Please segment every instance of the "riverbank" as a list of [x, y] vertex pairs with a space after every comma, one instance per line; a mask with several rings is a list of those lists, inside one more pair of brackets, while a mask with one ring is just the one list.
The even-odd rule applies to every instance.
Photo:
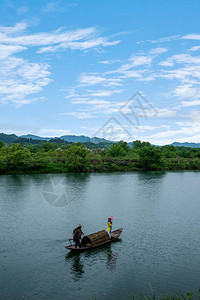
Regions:
[[153, 146], [145, 142], [136, 143], [136, 141], [131, 149], [125, 142], [120, 142], [112, 145], [106, 149], [87, 149], [82, 143], [72, 144], [67, 146], [57, 147], [51, 143], [45, 143], [41, 148], [30, 146], [26, 147], [19, 144], [14, 144], [10, 146], [2, 146], [0, 149], [0, 174], [18, 174], [53, 173], [61, 173], [72, 172], [78, 173], [83, 172], [87, 173], [100, 172], [133, 171], [148, 170], [171, 171], [180, 170], [200, 170], [200, 149], [192, 148], [168, 146], [158, 147]]
[[[178, 158], [171, 160], [165, 160], [164, 163], [166, 165], [161, 168], [152, 168], [146, 169], [138, 167], [138, 161], [136, 160], [133, 161], [129, 160], [121, 160], [123, 159], [117, 160], [109, 159], [98, 161], [90, 164], [90, 168], [83, 173], [100, 173], [123, 172], [146, 171], [169, 171], [200, 170], [200, 159], [196, 160], [197, 159], [182, 159]], [[54, 173], [80, 173], [81, 171], [74, 170], [68, 167], [63, 164], [54, 163], [42, 168], [35, 169], [33, 165], [29, 170], [29, 166], [23, 167], [23, 169], [19, 168], [8, 170], [5, 169], [0, 171], [0, 175], [7, 174], [31, 174]]]
[[[167, 294], [165, 296], [163, 295], [157, 297], [154, 292], [153, 290], [152, 292], [152, 296], [147, 296], [143, 295], [138, 297], [135, 295], [133, 296], [133, 300], [141, 299], [152, 300], [195, 300], [196, 299], [200, 300], [200, 287], [198, 291], [198, 297], [196, 294], [195, 296], [193, 292], [184, 293], [180, 291], [178, 291], [176, 296], [171, 296]], [[96, 299], [95, 297], [94, 299]]]

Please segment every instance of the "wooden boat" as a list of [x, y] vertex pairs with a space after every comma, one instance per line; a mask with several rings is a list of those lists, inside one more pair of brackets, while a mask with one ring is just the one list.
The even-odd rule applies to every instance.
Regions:
[[117, 240], [121, 234], [123, 230], [124, 229], [120, 228], [111, 233], [111, 240], [107, 231], [103, 230], [86, 236], [84, 236], [81, 242], [81, 248], [75, 248], [75, 245], [73, 245], [65, 246], [66, 249], [73, 251], [78, 251], [80, 252], [92, 249], [100, 246], [103, 245], [111, 243]]

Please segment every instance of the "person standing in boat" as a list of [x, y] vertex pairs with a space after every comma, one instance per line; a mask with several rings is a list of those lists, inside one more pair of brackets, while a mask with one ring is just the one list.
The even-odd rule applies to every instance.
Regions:
[[107, 231], [109, 235], [110, 239], [111, 239], [112, 226], [112, 222], [111, 218], [108, 218], [107, 227]]
[[84, 227], [80, 224], [79, 223], [78, 227], [76, 227], [73, 231], [73, 239], [75, 243], [75, 247], [76, 249], [78, 245], [80, 249], [81, 247], [81, 235], [84, 235], [84, 233], [83, 233], [81, 228]]

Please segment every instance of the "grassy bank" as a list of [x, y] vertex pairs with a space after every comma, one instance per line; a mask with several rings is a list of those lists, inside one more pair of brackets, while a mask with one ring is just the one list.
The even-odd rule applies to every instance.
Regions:
[[[200, 287], [198, 291], [198, 296], [194, 295], [192, 292], [184, 293], [180, 291], [177, 292], [176, 295], [171, 296], [167, 294], [165, 295], [156, 296], [154, 291], [152, 289], [151, 296], [147, 296], [142, 294], [138, 296], [134, 295], [133, 296], [133, 300], [200, 300]], [[92, 296], [91, 299], [96, 300], [98, 300], [99, 299], [94, 296]]]
[[184, 293], [183, 293], [180, 291], [177, 292], [176, 295], [171, 296], [167, 294], [166, 295], [156, 296], [154, 292], [152, 290], [152, 294], [149, 298], [149, 296], [142, 295], [137, 297], [136, 295], [133, 296], [133, 300], [143, 300], [141, 299], [150, 300], [200, 300], [200, 290], [199, 288], [198, 295], [199, 296], [194, 295], [192, 292]]

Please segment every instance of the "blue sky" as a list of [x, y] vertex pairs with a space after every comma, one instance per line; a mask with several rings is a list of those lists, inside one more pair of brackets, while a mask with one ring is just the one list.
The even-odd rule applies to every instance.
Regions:
[[168, 144], [174, 141], [185, 142], [200, 142], [200, 2], [195, 0], [191, 1], [123, 0], [98, 1], [86, 0], [75, 1], [59, 0], [55, 1], [1, 0], [0, 7], [0, 132], [20, 135], [29, 133], [42, 136], [61, 136], [67, 134], [97, 136], [115, 140], [123, 139], [127, 141], [138, 139], [160, 145]]

